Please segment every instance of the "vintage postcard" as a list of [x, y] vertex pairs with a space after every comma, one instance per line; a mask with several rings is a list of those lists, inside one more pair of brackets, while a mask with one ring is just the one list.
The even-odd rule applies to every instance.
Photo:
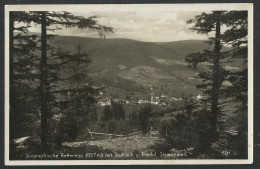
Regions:
[[226, 3], [202, 4], [139, 4], [33, 5], [5, 5], [5, 155], [5, 165], [107, 165], [174, 164], [249, 164], [253, 162], [253, 3]]

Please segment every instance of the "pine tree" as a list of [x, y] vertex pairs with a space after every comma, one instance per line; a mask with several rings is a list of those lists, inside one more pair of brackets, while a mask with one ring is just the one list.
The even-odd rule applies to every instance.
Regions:
[[229, 87], [227, 91], [227, 96], [235, 98], [235, 101], [240, 103], [240, 104], [237, 108], [237, 109], [236, 113], [243, 112], [247, 112], [247, 94], [248, 90], [247, 81], [248, 67], [247, 63], [248, 57], [247, 52], [248, 54], [248, 20], [247, 11], [229, 11], [226, 16], [227, 20], [226, 22], [227, 26], [231, 29], [226, 30], [223, 34], [222, 36], [223, 42], [227, 44], [232, 45], [231, 58], [235, 59], [239, 59], [242, 60], [242, 68], [240, 71], [236, 71], [230, 72], [228, 79], [232, 84], [233, 85]]
[[[209, 122], [210, 126], [208, 130], [207, 125], [203, 125], [201, 123], [197, 123], [200, 140], [204, 138], [202, 142], [208, 143], [203, 145], [199, 144], [200, 150], [207, 151], [211, 143], [217, 139], [219, 131], [223, 129], [222, 113], [223, 103], [228, 103], [228, 101], [222, 101], [229, 97], [234, 97], [236, 102], [241, 102], [241, 106], [237, 107], [239, 112], [247, 112], [247, 68], [240, 71], [225, 70], [224, 64], [229, 64], [233, 62], [235, 58], [241, 57], [246, 60], [247, 56], [247, 11], [214, 11], [208, 14], [203, 13], [192, 20], [189, 20], [188, 23], [196, 23], [191, 29], [198, 32], [207, 34], [213, 32], [215, 33], [214, 37], [209, 39], [208, 43], [211, 45], [214, 44], [214, 50], [205, 50], [201, 52], [190, 54], [185, 58], [187, 62], [196, 69], [199, 63], [208, 62], [208, 68], [203, 72], [199, 72], [198, 78], [202, 79], [202, 84], [197, 86], [203, 90], [203, 97], [201, 104], [200, 109], [197, 113], [197, 119], [201, 121], [205, 121], [205, 124]], [[231, 50], [221, 51], [222, 45], [232, 45]], [[224, 80], [230, 81], [232, 85], [228, 87], [222, 85]], [[225, 24], [226, 30], [221, 32], [221, 26]], [[212, 119], [209, 121], [206, 118]], [[210, 139], [206, 139], [207, 136]]]
[[97, 95], [97, 90], [91, 87], [91, 82], [87, 71], [90, 60], [89, 55], [82, 51], [81, 45], [75, 45], [76, 51], [75, 53], [62, 52], [59, 47], [56, 53], [52, 53], [53, 57], [57, 56], [56, 57], [60, 59], [58, 63], [55, 63], [50, 66], [55, 67], [54, 72], [50, 73], [57, 73], [57, 77], [54, 81], [56, 86], [52, 86], [51, 92], [55, 97], [55, 104], [49, 106], [53, 110], [58, 108], [62, 111], [58, 111], [59, 115], [63, 116], [63, 122], [66, 121], [64, 127], [67, 128], [68, 133], [69, 137], [76, 139], [78, 136], [83, 123], [87, 124], [90, 119], [90, 112], [94, 111], [92, 106], [95, 102], [94, 95]]
[[[65, 28], [76, 27], [82, 29], [90, 29], [99, 30], [101, 29], [107, 31], [112, 31], [112, 28], [103, 26], [102, 25], [98, 25], [96, 21], [94, 19], [97, 17], [92, 17], [86, 18], [72, 15], [71, 13], [67, 12], [46, 12], [44, 11], [39, 13], [40, 21], [42, 29], [41, 30], [41, 56], [40, 67], [41, 77], [40, 81], [41, 81], [40, 87], [41, 109], [41, 138], [42, 148], [46, 147], [47, 143], [46, 137], [47, 137], [48, 126], [47, 124], [48, 114], [50, 114], [48, 107], [49, 98], [52, 96], [48, 96], [51, 90], [50, 87], [49, 80], [57, 79], [56, 75], [57, 74], [48, 72], [48, 59], [47, 52], [48, 48], [50, 48], [47, 44], [47, 30], [54, 31], [61, 28], [57, 27], [60, 25], [60, 26], [64, 26]], [[77, 97], [77, 101], [81, 101], [81, 97]], [[77, 118], [76, 128], [78, 128], [78, 120]], [[55, 24], [56, 28], [52, 28]], [[80, 58], [79, 61], [81, 61]]]
[[237, 116], [239, 126], [238, 131], [238, 135], [235, 139], [234, 145], [235, 149], [239, 152], [238, 157], [241, 158], [247, 158], [248, 148], [247, 137], [248, 139], [248, 79], [248, 66], [247, 62], [248, 58], [248, 15], [247, 11], [230, 11], [227, 15], [227, 26], [231, 28], [227, 30], [223, 33], [222, 38], [224, 42], [232, 46], [231, 58], [235, 59], [239, 59], [243, 62], [240, 70], [236, 71], [230, 72], [228, 79], [232, 85], [227, 89], [226, 96], [232, 100], [238, 103], [235, 112], [234, 112]]
[[111, 109], [109, 105], [106, 105], [104, 108], [102, 119], [104, 121], [108, 120], [113, 119], [113, 111], [112, 113]]
[[9, 53], [9, 59], [10, 95], [10, 138], [20, 137], [26, 135], [32, 135], [32, 133], [37, 115], [38, 110], [36, 106], [38, 101], [36, 86], [35, 84], [39, 78], [38, 69], [37, 67], [39, 63], [36, 57], [35, 50], [39, 49], [38, 48], [36, 40], [37, 40], [37, 35], [29, 34], [28, 28], [30, 28], [30, 22], [36, 20], [34, 16], [27, 12], [10, 12], [9, 29], [9, 44], [10, 48]]
[[123, 105], [120, 101], [117, 102], [112, 100], [111, 103], [112, 109], [111, 107], [112, 113], [112, 118], [115, 118], [117, 120], [121, 119], [125, 119], [125, 111]]
[[[57, 70], [62, 66], [66, 64], [71, 64], [68, 62], [75, 60], [76, 57], [78, 63], [82, 61], [79, 57], [79, 53], [77, 56], [70, 54], [66, 53], [61, 55], [67, 61], [63, 61], [57, 54], [54, 54], [55, 47], [51, 46], [48, 40], [53, 37], [53, 35], [49, 35], [47, 31], [53, 31], [58, 30], [64, 28], [76, 27], [80, 29], [90, 29], [95, 30], [112, 31], [112, 28], [103, 26], [98, 24], [95, 19], [97, 17], [93, 16], [88, 18], [77, 16], [75, 16], [68, 12], [53, 12], [42, 11], [38, 12], [25, 12], [29, 16], [21, 17], [15, 16], [15, 18], [19, 18], [19, 22], [27, 23], [28, 25], [33, 22], [33, 23], [41, 25], [41, 36], [37, 44], [40, 44], [40, 49], [41, 53], [40, 57], [35, 56], [34, 59], [39, 60], [38, 66], [34, 64], [35, 67], [39, 68], [37, 72], [38, 76], [39, 86], [35, 81], [34, 85], [38, 86], [38, 92], [40, 100], [40, 106], [41, 128], [41, 144], [43, 149], [45, 149], [47, 145], [48, 140], [47, 139], [50, 126], [49, 122], [50, 122], [52, 116], [52, 112], [55, 111], [55, 103], [57, 106], [56, 100], [58, 95], [57, 92], [57, 87], [59, 83], [60, 78], [57, 74]], [[12, 45], [13, 41], [13, 35], [11, 30], [10, 39], [10, 51], [13, 51]], [[76, 99], [80, 102], [83, 96]], [[93, 89], [91, 88], [87, 89], [86, 86], [85, 90], [89, 91]], [[64, 91], [60, 91], [60, 93], [64, 93]], [[10, 104], [14, 103], [12, 100]], [[14, 24], [11, 21], [10, 24]], [[11, 72], [13, 69], [11, 66]], [[80, 90], [84, 90], [82, 87]], [[80, 77], [79, 73], [77, 76]], [[75, 93], [79, 93], [79, 90], [78, 91]], [[11, 63], [13, 62], [11, 58]], [[12, 81], [12, 77], [10, 80]], [[60, 109], [60, 107], [57, 108]]]
[[150, 120], [152, 108], [150, 104], [146, 105], [145, 105], [140, 112], [139, 115], [140, 126], [144, 134], [146, 134], [148, 131], [149, 125], [148, 127], [149, 123], [149, 118]]
[[218, 126], [218, 120], [220, 120], [222, 111], [221, 112], [222, 107], [220, 105], [220, 98], [222, 94], [221, 84], [225, 79], [227, 71], [223, 69], [222, 64], [220, 61], [226, 57], [226, 53], [221, 51], [222, 46], [221, 41], [221, 25], [223, 25], [225, 20], [226, 11], [214, 11], [208, 14], [204, 13], [200, 15], [195, 17], [195, 19], [189, 20], [188, 23], [196, 23], [191, 29], [198, 32], [198, 33], [207, 34], [214, 32], [214, 37], [209, 39], [208, 44], [214, 44], [214, 50], [205, 50], [202, 52], [194, 53], [187, 55], [186, 60], [189, 64], [193, 66], [193, 68], [197, 68], [197, 64], [205, 62], [209, 64], [207, 71], [203, 72], [200, 72], [198, 76], [202, 79], [202, 84], [197, 86], [203, 90], [205, 98], [203, 100], [206, 104], [207, 108], [206, 110], [210, 115], [210, 119], [211, 137], [213, 142], [218, 136], [217, 128]]

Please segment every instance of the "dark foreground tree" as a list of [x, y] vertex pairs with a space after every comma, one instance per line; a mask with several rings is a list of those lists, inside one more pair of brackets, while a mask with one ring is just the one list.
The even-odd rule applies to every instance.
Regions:
[[[48, 125], [47, 123], [50, 112], [48, 104], [51, 97], [50, 94], [51, 89], [50, 88], [50, 81], [56, 78], [55, 74], [48, 73], [48, 57], [47, 52], [49, 48], [47, 44], [47, 40], [48, 38], [47, 34], [47, 30], [56, 31], [54, 30], [61, 29], [57, 26], [62, 26], [66, 28], [72, 27], [76, 27], [80, 29], [90, 29], [99, 30], [101, 29], [107, 31], [112, 31], [112, 28], [96, 24], [95, 17], [84, 18], [84, 17], [75, 16], [68, 12], [48, 12], [44, 11], [39, 13], [39, 19], [41, 26], [41, 48], [40, 71], [40, 96], [41, 100], [40, 104], [41, 110], [41, 142], [43, 149], [47, 144], [47, 139]], [[58, 28], [53, 28], [54, 25]]]
[[[80, 29], [90, 29], [98, 31], [101, 30], [105, 32], [108, 31], [112, 31], [112, 28], [103, 26], [98, 24], [95, 19], [97, 17], [91, 17], [87, 18], [73, 15], [67, 12], [53, 12], [41, 11], [39, 12], [26, 12], [24, 16], [17, 13], [16, 12], [17, 16], [11, 17], [10, 27], [12, 24], [13, 27], [16, 18], [20, 22], [28, 25], [18, 29], [22, 30], [28, 27], [33, 23], [41, 25], [41, 35], [35, 44], [39, 47], [40, 45], [40, 57], [38, 52], [33, 53], [34, 57], [31, 54], [32, 60], [28, 59], [33, 66], [37, 68], [37, 80], [33, 81], [33, 86], [37, 88], [38, 87], [37, 93], [39, 97], [39, 102], [40, 122], [41, 144], [43, 149], [45, 149], [48, 143], [48, 136], [50, 129], [50, 124], [54, 112], [61, 109], [56, 102], [58, 97], [57, 90], [61, 90], [58, 87], [61, 80], [66, 80], [70, 79], [72, 81], [69, 76], [68, 79], [62, 79], [59, 75], [58, 70], [66, 64], [69, 65], [77, 59], [77, 63], [82, 62], [82, 58], [78, 58], [81, 54], [68, 54], [57, 55], [57, 51], [55, 55], [55, 47], [51, 46], [49, 39], [54, 36], [47, 33], [64, 28], [76, 27]], [[11, 61], [10, 67], [11, 77], [10, 79], [13, 83], [13, 67], [14, 63], [12, 59], [13, 53], [15, 51], [13, 47], [14, 35], [11, 27], [10, 38], [10, 47]], [[11, 113], [15, 107], [16, 102], [12, 100], [15, 94], [12, 94], [12, 88], [11, 90], [11, 98], [10, 102], [11, 106]], [[59, 97], [64, 98], [64, 92], [62, 91], [60, 93]], [[28, 51], [23, 51], [22, 55], [23, 54], [29, 55]], [[80, 77], [79, 73], [77, 72], [73, 75]], [[85, 87], [87, 92], [93, 89]], [[79, 90], [83, 90], [83, 86], [76, 89]], [[77, 101], [82, 102], [82, 101], [79, 96]], [[26, 74], [30, 73], [27, 71], [22, 71]], [[33, 59], [37, 60], [37, 62], [33, 62]], [[88, 84], [86, 79], [84, 84]], [[64, 58], [58, 58], [62, 56]], [[23, 43], [21, 41], [20, 45]], [[70, 90], [75, 90], [71, 88]], [[24, 79], [21, 79], [22, 82]], [[79, 93], [80, 91], [75, 92]]]
[[37, 59], [35, 51], [38, 49], [37, 42], [37, 35], [29, 34], [28, 28], [30, 28], [30, 22], [35, 20], [34, 16], [27, 12], [10, 12], [9, 29], [9, 44], [10, 48], [9, 53], [9, 72], [10, 82], [9, 80], [10, 88], [10, 137], [11, 139], [24, 136], [25, 135], [30, 135], [37, 130], [35, 124], [37, 120], [38, 114], [37, 115], [38, 109], [36, 105], [38, 101], [37, 92], [37, 85], [39, 77], [38, 70], [39, 62]]
[[94, 96], [97, 96], [98, 89], [93, 87], [87, 71], [90, 60], [89, 55], [83, 52], [80, 44], [77, 45], [75, 44], [76, 52], [71, 54], [62, 52], [61, 53], [60, 48], [56, 54], [61, 60], [58, 64], [60, 69], [59, 68], [58, 78], [54, 80], [58, 85], [53, 87], [52, 92], [56, 97], [56, 101], [51, 109], [60, 108], [61, 111], [57, 114], [62, 116], [62, 120], [64, 131], [64, 135], [66, 135], [67, 139], [74, 140], [79, 136], [80, 129], [85, 128], [81, 125], [83, 124], [87, 125], [89, 120], [94, 120], [95, 116], [93, 115], [94, 111], [93, 106], [95, 102]]
[[219, 61], [225, 57], [224, 53], [220, 52], [222, 46], [220, 41], [221, 33], [220, 35], [221, 29], [221, 25], [223, 25], [223, 21], [225, 17], [226, 11], [214, 11], [208, 14], [203, 12], [201, 15], [195, 17], [195, 19], [189, 20], [188, 23], [196, 23], [191, 29], [198, 32], [198, 33], [207, 34], [214, 32], [214, 37], [209, 39], [209, 43], [214, 45], [213, 51], [207, 50], [197, 53], [190, 54], [186, 57], [186, 61], [194, 67], [192, 68], [197, 68], [198, 63], [206, 62], [209, 64], [207, 72], [200, 72], [199, 78], [203, 79], [203, 84], [197, 86], [204, 90], [204, 96], [207, 98], [204, 98], [204, 102], [209, 103], [207, 110], [210, 114], [211, 132], [212, 133], [210, 137], [214, 140], [216, 139], [218, 134], [217, 129], [218, 120], [221, 114], [221, 109], [219, 101], [221, 96], [221, 85], [225, 78], [225, 71]]
[[235, 111], [236, 117], [238, 124], [238, 135], [234, 139], [234, 143], [233, 141], [234, 148], [238, 153], [236, 158], [247, 158], [248, 152], [248, 141], [247, 143], [248, 135], [248, 76], [248, 61], [247, 63], [248, 57], [248, 11], [230, 11], [227, 15], [227, 20], [226, 24], [230, 29], [226, 30], [222, 36], [223, 42], [232, 46], [231, 59], [237, 59], [241, 61], [241, 69], [231, 72], [228, 78], [229, 81], [232, 85], [228, 87], [226, 94], [228, 98], [230, 98], [238, 104]]
[[[227, 64], [232, 65], [232, 63], [239, 61], [234, 57], [242, 57], [247, 58], [247, 11], [214, 11], [210, 13], [204, 13], [187, 22], [196, 24], [191, 29], [200, 33], [207, 34], [214, 33], [213, 37], [209, 39], [208, 43], [214, 46], [213, 50], [205, 50], [201, 52], [190, 54], [186, 57], [186, 61], [196, 69], [199, 63], [206, 63], [207, 67], [202, 71], [198, 69], [199, 73], [198, 77], [202, 80], [202, 84], [197, 87], [203, 90], [203, 97], [201, 100], [201, 107], [198, 113], [198, 119], [204, 120], [206, 125], [209, 123], [210, 128], [204, 125], [199, 127], [200, 139], [207, 137], [208, 139], [204, 140], [199, 149], [204, 152], [208, 150], [212, 143], [217, 140], [220, 133], [223, 133], [223, 110], [224, 104], [222, 103], [228, 104], [227, 95], [234, 97], [242, 103], [238, 110], [240, 112], [247, 112], [247, 78], [246, 76], [247, 72], [246, 68], [240, 71], [229, 70], [225, 68]], [[224, 45], [233, 45], [229, 50], [220, 50]], [[224, 85], [224, 81], [229, 81], [233, 85]], [[222, 26], [226, 26], [225, 31], [221, 31]], [[234, 102], [234, 99], [230, 100]]]

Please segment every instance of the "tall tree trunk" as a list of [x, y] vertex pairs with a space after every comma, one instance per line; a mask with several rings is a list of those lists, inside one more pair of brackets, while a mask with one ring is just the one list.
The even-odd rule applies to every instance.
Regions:
[[13, 35], [14, 29], [14, 25], [13, 14], [14, 13], [10, 12], [9, 19], [9, 81], [10, 87], [9, 91], [10, 95], [9, 101], [10, 109], [10, 137], [12, 140], [15, 136], [16, 138], [16, 127], [17, 121], [16, 123], [15, 109], [15, 105], [14, 101], [15, 97], [14, 92], [14, 77], [13, 79], [14, 72], [13, 61], [14, 39], [14, 33]]
[[46, 12], [42, 12], [41, 15], [41, 50], [40, 69], [40, 88], [39, 86], [40, 92], [40, 101], [41, 119], [41, 145], [43, 149], [46, 148], [47, 144], [47, 129], [48, 131], [47, 124], [47, 116], [48, 112], [47, 101], [47, 94], [48, 96], [47, 89], [47, 55], [46, 50], [47, 50], [46, 46], [47, 42], [46, 35]]
[[216, 134], [217, 128], [218, 109], [219, 89], [219, 81], [220, 79], [219, 74], [219, 56], [221, 47], [220, 42], [220, 23], [218, 20], [216, 23], [215, 41], [214, 53], [215, 53], [214, 59], [213, 76], [212, 96], [212, 120], [211, 125], [213, 134]]

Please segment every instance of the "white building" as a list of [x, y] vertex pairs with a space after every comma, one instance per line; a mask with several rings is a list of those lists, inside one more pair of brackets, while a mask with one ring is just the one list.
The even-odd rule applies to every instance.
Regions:
[[101, 106], [104, 106], [111, 105], [111, 100], [107, 98], [105, 99], [103, 99], [99, 100], [97, 104]]

